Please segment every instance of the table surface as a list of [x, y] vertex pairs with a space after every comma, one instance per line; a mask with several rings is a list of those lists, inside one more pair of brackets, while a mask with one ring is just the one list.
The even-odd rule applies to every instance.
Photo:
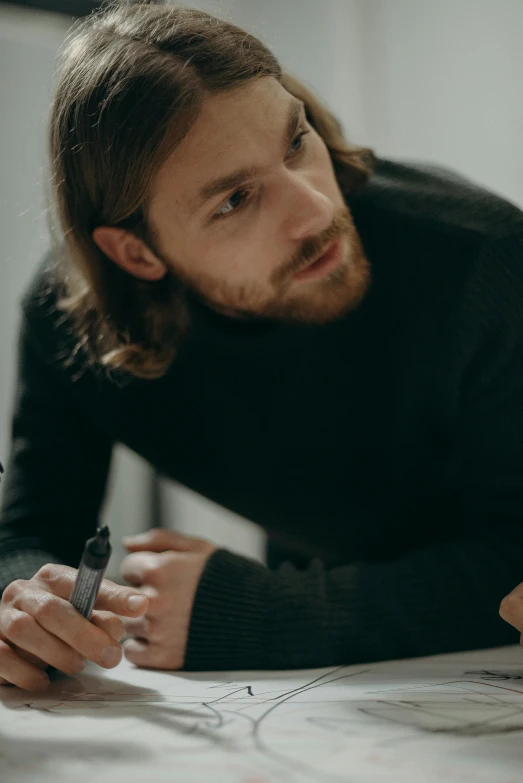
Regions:
[[8, 687], [2, 689], [0, 708], [0, 766], [2, 783], [120, 783], [156, 783], [160, 781], [191, 783], [315, 783], [421, 783], [520, 783], [523, 779], [523, 650], [518, 646], [408, 660], [304, 671], [208, 673], [179, 673], [136, 669], [125, 661], [109, 672], [90, 664], [79, 677], [59, 677], [43, 695]]

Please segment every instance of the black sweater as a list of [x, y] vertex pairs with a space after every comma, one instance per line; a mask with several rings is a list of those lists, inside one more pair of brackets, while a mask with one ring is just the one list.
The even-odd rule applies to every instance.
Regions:
[[24, 298], [11, 459], [8, 465], [0, 530], [0, 588], [16, 577], [29, 577], [50, 560], [77, 565], [85, 539], [93, 532], [103, 497], [113, 442], [123, 442], [166, 475], [264, 527], [273, 541], [296, 556], [273, 570], [222, 549], [213, 554], [200, 581], [191, 621], [185, 668], [221, 669], [307, 667], [419, 655], [515, 642], [518, 635], [497, 616], [500, 599], [523, 579], [523, 212], [505, 201], [442, 170], [382, 161], [363, 193], [348, 202], [372, 269], [372, 287], [360, 306], [338, 322], [320, 326], [239, 323], [200, 307], [178, 356], [163, 379], [114, 383], [101, 374], [82, 368], [80, 356], [65, 370], [63, 362], [75, 343], [68, 324], [53, 307], [52, 266], [43, 265]]

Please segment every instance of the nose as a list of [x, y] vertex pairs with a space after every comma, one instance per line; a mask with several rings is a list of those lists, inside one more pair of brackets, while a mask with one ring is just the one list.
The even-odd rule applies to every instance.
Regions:
[[334, 217], [334, 206], [330, 199], [315, 187], [310, 180], [293, 172], [287, 172], [288, 176], [287, 182], [282, 194], [284, 198], [286, 216], [286, 234], [293, 240], [299, 241], [312, 236], [316, 236], [329, 227]]

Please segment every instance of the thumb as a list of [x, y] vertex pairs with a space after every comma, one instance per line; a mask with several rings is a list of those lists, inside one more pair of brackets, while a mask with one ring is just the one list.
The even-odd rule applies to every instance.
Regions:
[[189, 551], [192, 549], [191, 544], [192, 539], [164, 528], [153, 528], [143, 533], [133, 536], [127, 536], [122, 538], [122, 544], [127, 550], [132, 552], [141, 551], [162, 552], [171, 550], [182, 551]]

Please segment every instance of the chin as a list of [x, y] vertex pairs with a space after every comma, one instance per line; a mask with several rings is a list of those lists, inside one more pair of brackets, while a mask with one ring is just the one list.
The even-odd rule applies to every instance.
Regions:
[[367, 259], [362, 255], [343, 263], [340, 267], [323, 279], [312, 282], [298, 295], [294, 294], [286, 299], [274, 304], [271, 308], [270, 317], [276, 320], [299, 323], [322, 324], [338, 320], [358, 306], [364, 297], [370, 285], [370, 269]]

